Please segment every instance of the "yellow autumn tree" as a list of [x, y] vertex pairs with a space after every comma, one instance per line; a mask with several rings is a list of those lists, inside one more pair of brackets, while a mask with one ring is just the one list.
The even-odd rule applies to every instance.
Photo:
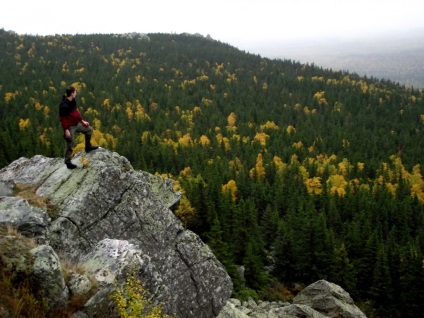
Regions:
[[202, 104], [206, 106], [209, 106], [213, 104], [213, 100], [208, 99], [206, 98], [202, 98]]
[[20, 131], [24, 131], [25, 130], [29, 128], [27, 127], [29, 127], [31, 123], [30, 124], [30, 120], [29, 118], [25, 119], [22, 119], [22, 117], [19, 121], [19, 127]]
[[274, 121], [267, 121], [265, 124], [260, 126], [261, 131], [262, 130], [267, 130], [265, 129], [272, 130], [277, 130], [279, 129], [278, 125], [276, 125]]
[[227, 137], [222, 136], [221, 132], [220, 134], [219, 132], [216, 136], [217, 141], [220, 146], [223, 145], [224, 145], [224, 149], [226, 150], [230, 149], [230, 145], [229, 140]]
[[265, 168], [264, 168], [262, 155], [263, 154], [259, 153], [256, 160], [256, 164], [254, 168], [252, 168], [249, 172], [249, 176], [253, 179], [260, 181], [265, 179], [266, 175]]
[[345, 179], [343, 175], [336, 174], [330, 176], [327, 181], [327, 185], [329, 189], [330, 193], [335, 194], [336, 192], [339, 196], [343, 196], [347, 193], [346, 192], [345, 188], [348, 183]]
[[16, 91], [15, 93], [11, 92], [6, 92], [5, 95], [5, 102], [7, 103], [11, 102], [9, 101], [13, 99], [16, 97]]
[[96, 119], [93, 119], [92, 127], [97, 130], [100, 130], [101, 128], [101, 121], [99, 119], [95, 118]]
[[193, 112], [189, 110], [182, 110], [181, 118], [182, 122], [184, 122], [186, 123], [188, 127], [192, 128], [194, 126], [193, 117]]
[[325, 91], [319, 91], [314, 94], [314, 99], [316, 99], [318, 101], [319, 105], [328, 105], [328, 103], [326, 99], [325, 98]]
[[85, 114], [88, 115], [99, 116], [100, 114], [97, 110], [90, 107], [86, 110]]
[[133, 111], [132, 111], [131, 107], [127, 106], [126, 111], [127, 116], [130, 121], [133, 119], [134, 115]]
[[302, 141], [298, 141], [300, 142], [296, 142], [292, 144], [293, 147], [297, 149], [300, 149], [304, 147], [304, 145]]
[[192, 171], [190, 167], [185, 167], [179, 174], [177, 180], [172, 174], [161, 174], [157, 172], [154, 174], [162, 178], [167, 178], [172, 180], [173, 184], [173, 190], [181, 192], [181, 198], [178, 202], [178, 205], [174, 213], [181, 221], [185, 226], [189, 225], [196, 217], [196, 209], [192, 205], [189, 199], [187, 198], [185, 189], [180, 185], [183, 180], [190, 182], [203, 182], [200, 176], [194, 177], [192, 175]]
[[51, 128], [44, 128], [43, 132], [40, 134], [39, 138], [42, 144], [46, 147], [50, 147], [51, 143], [49, 140], [49, 136], [51, 136], [53, 129]]
[[208, 146], [210, 145], [210, 141], [208, 137], [206, 135], [202, 135], [199, 140], [199, 144], [203, 146], [204, 147]]
[[151, 137], [151, 135], [150, 131], [144, 131], [141, 136], [141, 141], [144, 142], [144, 143], [149, 141]]
[[287, 166], [287, 164], [283, 162], [281, 158], [277, 156], [274, 156], [273, 161], [274, 166], [275, 166], [278, 173], [280, 173], [284, 171], [284, 170]]
[[50, 110], [48, 106], [44, 106], [43, 111], [44, 117], [47, 118], [49, 116]]
[[192, 141], [190, 133], [188, 133], [184, 135], [178, 139], [178, 144], [181, 144], [179, 145], [187, 147], [193, 144], [193, 141]]
[[411, 186], [411, 196], [415, 196], [422, 202], [424, 202], [424, 184], [423, 177], [421, 173], [420, 165], [418, 164], [413, 167], [412, 174], [410, 174], [409, 178], [409, 182]]
[[286, 128], [286, 132], [289, 134], [293, 132], [296, 132], [296, 130], [294, 126], [290, 125]]
[[201, 114], [201, 108], [198, 106], [196, 106], [194, 107], [192, 113], [198, 115], [196, 114]]
[[311, 177], [313, 178], [308, 178], [304, 183], [306, 187], [309, 194], [316, 194], [318, 195], [322, 193], [322, 189], [321, 178], [319, 177]]
[[402, 176], [404, 178], [409, 178], [409, 173], [404, 166], [400, 157], [393, 155], [390, 158], [392, 161], [394, 165], [395, 174], [397, 179]]
[[338, 163], [338, 171], [341, 175], [346, 176], [347, 176], [349, 172], [353, 169], [353, 164], [352, 166], [346, 158], [344, 158], [342, 162]]
[[86, 89], [86, 84], [84, 83], [79, 82], [75, 82], [70, 85], [76, 88], [75, 89], [78, 91], [76, 92], [81, 92], [85, 87]]
[[254, 138], [254, 141], [258, 141], [259, 142], [261, 146], [265, 147], [266, 145], [266, 141], [268, 137], [269, 139], [269, 135], [265, 134], [267, 133], [261, 132], [257, 132]]
[[179, 201], [178, 207], [175, 212], [176, 216], [180, 219], [184, 226], [187, 226], [193, 218], [195, 214], [196, 210], [192, 207], [191, 203], [188, 198], [184, 195], [183, 195]]
[[236, 122], [236, 116], [234, 112], [231, 112], [229, 116], [227, 118], [228, 126], [233, 127], [235, 126]]
[[150, 117], [145, 111], [141, 104], [137, 101], [136, 107], [137, 109], [134, 114], [135, 117], [138, 122], [140, 122], [142, 120], [150, 120]]
[[237, 196], [237, 186], [235, 181], [231, 179], [227, 184], [222, 185], [222, 192], [225, 196], [225, 194], [230, 194], [231, 198], [233, 202], [236, 202]]

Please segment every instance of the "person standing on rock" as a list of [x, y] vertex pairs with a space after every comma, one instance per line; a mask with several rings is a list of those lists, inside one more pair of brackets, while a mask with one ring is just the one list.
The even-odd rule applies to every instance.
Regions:
[[70, 86], [66, 88], [66, 93], [63, 97], [59, 107], [59, 114], [61, 125], [64, 131], [64, 138], [66, 142], [65, 159], [65, 163], [68, 169], [75, 169], [77, 166], [71, 162], [71, 158], [74, 146], [75, 135], [77, 132], [85, 134], [85, 150], [87, 153], [98, 148], [98, 146], [91, 146], [91, 138], [93, 130], [89, 123], [89, 122], [83, 120], [81, 115], [77, 108], [77, 104], [75, 99], [77, 92], [74, 86]]

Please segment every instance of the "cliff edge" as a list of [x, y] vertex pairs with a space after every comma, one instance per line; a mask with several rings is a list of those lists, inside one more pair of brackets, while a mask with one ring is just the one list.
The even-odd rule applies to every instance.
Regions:
[[[231, 280], [222, 264], [217, 260], [207, 245], [203, 243], [197, 235], [183, 227], [169, 208], [180, 199], [180, 194], [173, 191], [172, 182], [142, 171], [135, 171], [126, 158], [104, 149], [100, 149], [88, 154], [78, 153], [73, 160], [80, 167], [68, 171], [61, 158], [49, 158], [38, 155], [31, 158], [21, 158], [0, 170], [0, 225], [11, 225], [27, 236], [34, 237], [40, 245], [32, 254], [40, 264], [40, 277], [43, 277], [43, 259], [55, 259], [55, 255], [81, 265], [89, 277], [96, 280], [98, 285], [96, 291], [85, 304], [81, 314], [90, 317], [105, 317], [117, 310], [108, 295], [122, 281], [130, 263], [136, 263], [138, 279], [150, 292], [156, 303], [163, 303], [165, 313], [186, 318], [216, 317], [230, 296], [232, 289]], [[72, 289], [61, 281], [53, 284], [62, 290], [58, 299], [50, 299], [51, 307], [63, 305]], [[25, 198], [23, 189], [32, 193], [32, 199]], [[49, 297], [47, 291], [42, 297]]]

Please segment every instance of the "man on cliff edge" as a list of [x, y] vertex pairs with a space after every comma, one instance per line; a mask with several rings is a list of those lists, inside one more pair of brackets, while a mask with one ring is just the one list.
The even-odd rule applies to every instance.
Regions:
[[74, 146], [75, 135], [77, 132], [85, 134], [85, 150], [87, 153], [98, 148], [98, 146], [91, 146], [91, 138], [93, 130], [87, 121], [83, 120], [81, 115], [77, 108], [77, 104], [75, 98], [77, 93], [75, 87], [69, 86], [66, 90], [66, 95], [63, 97], [59, 107], [60, 122], [64, 131], [64, 138], [66, 142], [65, 159], [65, 163], [68, 169], [75, 169], [77, 166], [71, 162], [71, 158]]

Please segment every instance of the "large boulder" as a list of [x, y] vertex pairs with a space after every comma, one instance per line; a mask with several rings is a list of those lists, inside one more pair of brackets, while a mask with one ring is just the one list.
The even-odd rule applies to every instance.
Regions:
[[[119, 266], [113, 266], [120, 258], [114, 258], [114, 254], [101, 252], [101, 246], [111, 242], [127, 242], [122, 246], [112, 248], [117, 254], [125, 246], [143, 260], [141, 267], [148, 263], [148, 268], [143, 269], [143, 282], [156, 298], [163, 301], [165, 312], [180, 317], [216, 317], [231, 294], [232, 283], [222, 264], [217, 260], [207, 245], [203, 243], [197, 235], [185, 229], [169, 208], [180, 199], [180, 193], [174, 192], [171, 180], [161, 178], [142, 171], [135, 171], [127, 159], [117, 154], [103, 149], [99, 149], [88, 154], [81, 152], [72, 161], [78, 165], [78, 169], [70, 170], [64, 165], [62, 158], [48, 158], [38, 155], [30, 159], [21, 158], [0, 170], [1, 194], [8, 196], [12, 195], [10, 189], [17, 185], [27, 185], [35, 188], [35, 196], [49, 198], [49, 217], [37, 217], [41, 222], [39, 228], [46, 226], [47, 240], [51, 247], [67, 260], [78, 263], [93, 257], [98, 257], [99, 263], [105, 268], [118, 270], [110, 277], [119, 278]], [[0, 207], [0, 215], [9, 213], [10, 201], [7, 208]], [[97, 316], [94, 308], [90, 307], [89, 316]], [[95, 294], [96, 299], [101, 299], [100, 294]]]
[[34, 259], [33, 270], [31, 274], [31, 285], [38, 295], [38, 297], [45, 300], [51, 310], [56, 310], [65, 307], [67, 303], [69, 295], [69, 292], [62, 273], [62, 269], [59, 258], [53, 249], [47, 245], [41, 245], [32, 249], [30, 252]]
[[10, 225], [11, 226], [18, 229], [20, 233], [44, 241], [47, 239], [49, 230], [48, 227], [48, 216], [45, 211], [37, 207], [30, 205], [27, 200], [17, 197], [0, 197], [0, 226]]
[[347, 292], [337, 285], [324, 280], [320, 280], [308, 286], [303, 290], [294, 298], [292, 303], [278, 301], [276, 302], [260, 301], [256, 302], [251, 298], [247, 301], [241, 302], [236, 299], [229, 299], [217, 318], [331, 318], [367, 318], [355, 304]]
[[338, 317], [347, 318], [366, 318], [365, 314], [356, 306], [353, 300], [347, 292], [339, 286], [325, 280], [320, 280], [304, 288], [293, 300], [293, 303], [301, 305], [306, 305], [329, 317], [340, 318]]

